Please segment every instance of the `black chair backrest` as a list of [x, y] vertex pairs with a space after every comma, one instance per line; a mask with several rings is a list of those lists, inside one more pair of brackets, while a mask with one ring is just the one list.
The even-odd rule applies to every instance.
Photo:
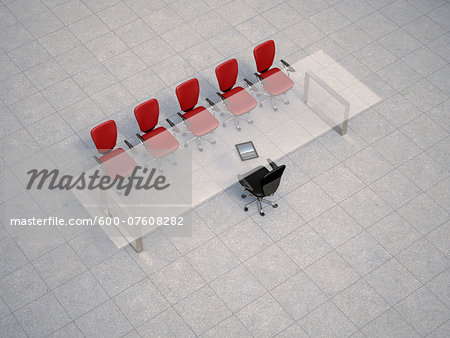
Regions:
[[279, 186], [280, 185], [281, 177], [286, 167], [285, 165], [282, 165], [275, 169], [274, 169], [266, 174], [261, 181], [262, 190], [263, 190], [265, 196], [269, 196], [275, 193]]

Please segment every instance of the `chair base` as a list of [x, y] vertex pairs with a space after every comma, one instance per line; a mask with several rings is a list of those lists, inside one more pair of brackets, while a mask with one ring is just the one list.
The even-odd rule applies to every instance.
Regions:
[[[264, 92], [263, 95], [267, 97], [259, 102], [259, 107], [263, 107], [263, 104], [266, 100], [271, 99], [272, 107], [275, 112], [276, 110], [277, 112], [278, 108], [276, 104], [276, 101], [280, 101], [287, 105], [287, 104], [291, 103], [286, 99], [284, 99], [277, 96], [272, 95], [266, 92]], [[285, 96], [285, 94], [283, 94], [281, 95]]]
[[231, 114], [232, 116], [226, 120], [222, 123], [223, 127], [226, 127], [226, 125], [229, 121], [234, 119], [236, 129], [239, 131], [241, 130], [240, 123], [239, 125], [239, 120], [243, 120], [248, 122], [249, 124], [253, 124], [254, 122], [253, 120], [245, 118], [244, 117]]
[[265, 213], [263, 211], [262, 204], [263, 202], [268, 204], [272, 205], [273, 208], [277, 208], [278, 206], [278, 204], [261, 197], [255, 197], [252, 195], [245, 193], [244, 193], [240, 196], [243, 198], [247, 198], [245, 197], [250, 196], [254, 198], [254, 200], [246, 205], [243, 210], [247, 212], [250, 205], [254, 204], [256, 201], [259, 210], [259, 214], [262, 216], [265, 216]]
[[163, 172], [162, 163], [163, 160], [168, 162], [172, 165], [174, 166], [177, 165], [177, 162], [173, 160], [166, 158], [158, 158], [158, 163], [159, 171], [162, 172]]
[[201, 136], [194, 136], [194, 137], [188, 140], [184, 143], [184, 147], [188, 147], [188, 144], [193, 141], [196, 140], [197, 140], [197, 146], [199, 151], [203, 151], [203, 148], [201, 142], [202, 138], [208, 141], [212, 144], [214, 144], [217, 142], [213, 139], [208, 138]]

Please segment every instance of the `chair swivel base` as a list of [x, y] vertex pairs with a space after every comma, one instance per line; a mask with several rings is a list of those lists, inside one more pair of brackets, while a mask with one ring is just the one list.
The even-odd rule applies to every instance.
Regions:
[[[277, 208], [278, 206], [278, 204], [261, 197], [254, 197], [254, 200], [246, 205], [243, 210], [247, 212], [250, 205], [254, 204], [256, 201], [259, 210], [259, 214], [262, 216], [266, 216], [265, 215], [264, 211], [263, 213], [262, 202], [272, 205], [273, 208]], [[247, 196], [251, 196], [248, 194], [242, 194], [241, 196], [242, 198], [246, 198]]]
[[253, 124], [254, 122], [253, 120], [244, 118], [244, 117], [233, 115], [222, 123], [222, 126], [225, 127], [229, 121], [234, 119], [235, 125], [237, 130], [240, 131], [241, 129], [239, 122], [239, 119], [247, 121], [249, 124]]
[[193, 141], [196, 140], [197, 140], [197, 146], [199, 151], [203, 151], [203, 146], [202, 148], [201, 140], [202, 138], [207, 140], [208, 141], [212, 144], [214, 144], [217, 142], [213, 139], [211, 139], [200, 136], [194, 136], [194, 137], [188, 140], [184, 143], [184, 147], [188, 147], [188, 144]]
[[276, 104], [276, 101], [280, 101], [287, 105], [290, 103], [289, 100], [281, 98], [265, 93], [263, 95], [267, 96], [264, 100], [260, 101], [259, 102], [259, 107], [263, 107], [263, 104], [266, 100], [271, 99], [272, 107], [274, 111], [278, 111], [278, 108]]

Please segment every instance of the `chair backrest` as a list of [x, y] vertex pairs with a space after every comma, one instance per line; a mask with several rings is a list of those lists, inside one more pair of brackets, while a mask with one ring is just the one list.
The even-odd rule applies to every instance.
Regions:
[[103, 154], [112, 150], [116, 146], [117, 138], [117, 128], [116, 124], [114, 120], [109, 120], [95, 127], [91, 131], [91, 136], [94, 143], [98, 151]]
[[237, 79], [238, 71], [238, 63], [236, 59], [231, 59], [221, 64], [216, 67], [215, 72], [218, 82], [220, 90], [223, 92], [230, 90], [235, 84]]
[[269, 40], [255, 47], [253, 51], [254, 56], [256, 64], [257, 70], [260, 74], [266, 71], [272, 66], [274, 60], [275, 54], [275, 44], [273, 40]]
[[262, 178], [261, 183], [262, 189], [265, 195], [267, 196], [271, 195], [276, 192], [280, 184], [281, 178], [282, 175], [286, 167], [285, 165], [280, 165], [282, 166], [278, 166], [278, 168], [274, 169], [269, 172]]
[[158, 122], [159, 118], [159, 102], [155, 99], [151, 99], [135, 107], [134, 112], [137, 121], [141, 131], [144, 132], [148, 132], [155, 128]]
[[186, 112], [194, 108], [198, 102], [199, 94], [199, 82], [195, 77], [177, 86], [175, 91], [179, 102], [180, 107], [182, 111]]

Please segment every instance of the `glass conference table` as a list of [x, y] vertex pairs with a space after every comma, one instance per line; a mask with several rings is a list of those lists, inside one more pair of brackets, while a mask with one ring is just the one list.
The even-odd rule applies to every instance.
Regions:
[[[296, 62], [286, 59], [290, 66], [285, 68], [281, 62], [275, 65], [294, 82], [294, 86], [281, 99], [289, 101], [289, 105], [276, 100], [277, 112], [273, 109], [271, 99], [265, 88], [271, 80], [259, 81], [251, 74], [252, 86], [244, 81], [237, 84], [243, 87], [245, 91], [257, 100], [259, 104], [249, 113], [242, 116], [254, 122], [240, 121], [240, 131], [231, 119], [224, 127], [223, 122], [231, 117], [226, 102], [222, 102], [218, 97], [202, 100], [198, 103], [208, 109], [186, 121], [171, 118], [172, 126], [162, 121], [167, 130], [151, 139], [151, 144], [138, 144], [126, 152], [124, 156], [131, 157], [138, 166], [154, 172], [154, 177], [162, 175], [170, 186], [162, 190], [150, 189], [133, 189], [126, 197], [123, 191], [114, 188], [100, 191], [76, 190], [75, 195], [92, 217], [103, 218], [101, 227], [118, 247], [131, 243], [137, 251], [143, 250], [142, 237], [161, 226], [172, 227], [174, 236], [189, 235], [191, 209], [238, 182], [238, 177], [261, 165], [268, 166], [267, 159], [278, 160], [332, 129], [345, 137], [348, 120], [382, 99], [338, 63], [321, 50]], [[202, 141], [203, 152], [199, 150], [195, 141], [184, 147], [184, 143], [193, 137], [187, 124], [195, 124], [205, 118], [202, 114], [211, 114], [220, 122], [219, 126]], [[258, 158], [242, 161], [234, 145], [252, 140], [258, 154]], [[163, 150], [166, 139], [173, 136], [179, 141], [179, 148], [163, 158], [154, 157], [154, 149], [159, 147]], [[130, 159], [114, 159], [116, 164]], [[214, 138], [215, 144], [208, 142], [206, 138]], [[94, 166], [87, 174], [100, 168]], [[104, 221], [109, 216], [112, 220]]]

